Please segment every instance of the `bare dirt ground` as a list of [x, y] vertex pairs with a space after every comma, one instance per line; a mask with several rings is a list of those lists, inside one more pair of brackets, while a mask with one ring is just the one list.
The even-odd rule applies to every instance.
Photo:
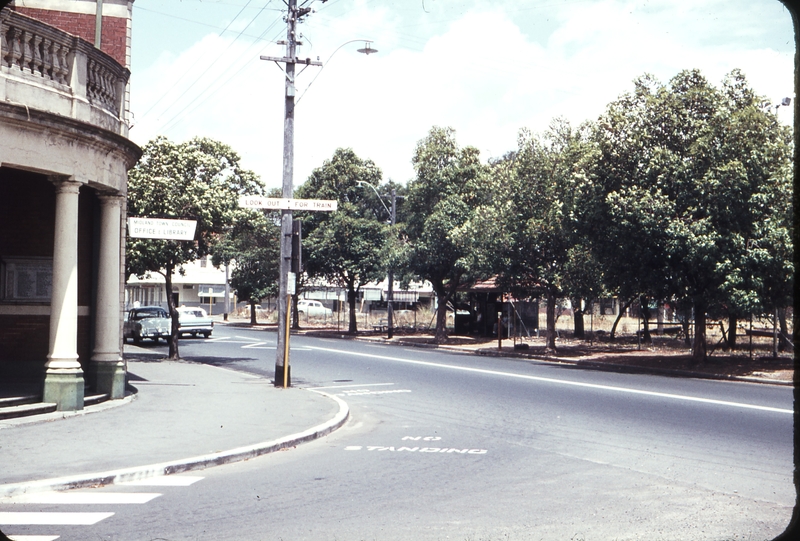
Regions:
[[[689, 349], [683, 340], [670, 337], [653, 335], [653, 344], [639, 343], [637, 337], [623, 336], [612, 342], [605, 337], [588, 340], [579, 340], [563, 335], [557, 342], [557, 353], [551, 354], [546, 353], [544, 337], [521, 340], [503, 340], [500, 348], [497, 339], [480, 338], [468, 336], [448, 336], [447, 341], [437, 346], [450, 349], [467, 350], [486, 355], [504, 355], [555, 362], [564, 362], [614, 370], [669, 372], [685, 375], [699, 374], [717, 377], [735, 377], [778, 382], [791, 382], [794, 374], [794, 359], [791, 351], [780, 352], [777, 358], [773, 358], [771, 341], [764, 339], [754, 340], [752, 354], [748, 337], [741, 337], [737, 349], [733, 351], [714, 346], [717, 341], [709, 340], [707, 361], [693, 364]], [[354, 337], [360, 339], [432, 347], [437, 347], [433, 334], [426, 332], [405, 332], [401, 330], [395, 333], [391, 341], [387, 340], [385, 332], [359, 331]], [[305, 324], [301, 332], [340, 337], [350, 336], [340, 330]]]
[[[773, 358], [773, 344], [769, 322], [759, 321], [757, 326], [763, 336], [755, 336], [752, 340], [746, 335], [747, 327], [740, 326], [737, 332], [737, 346], [735, 350], [726, 349], [722, 344], [719, 322], [710, 322], [707, 331], [707, 360], [702, 363], [692, 363], [689, 347], [684, 339], [673, 334], [658, 335], [655, 324], [651, 321], [652, 343], [641, 342], [637, 331], [642, 328], [638, 318], [624, 317], [620, 319], [617, 340], [608, 340], [614, 317], [596, 317], [587, 321], [586, 339], [574, 339], [572, 329], [572, 317], [561, 316], [557, 322], [558, 337], [556, 354], [550, 354], [545, 351], [544, 337], [527, 337], [523, 339], [503, 340], [499, 348], [497, 338], [485, 338], [474, 335], [462, 336], [450, 334], [445, 342], [437, 345], [432, 332], [419, 326], [434, 320], [428, 315], [421, 315], [414, 319], [400, 322], [405, 328], [397, 329], [391, 341], [387, 340], [386, 330], [372, 331], [374, 323], [386, 323], [379, 317], [368, 317], [359, 313], [358, 320], [359, 331], [353, 335], [347, 334], [347, 320], [343, 316], [339, 322], [313, 318], [300, 321], [300, 332], [340, 338], [353, 338], [420, 346], [465, 350], [484, 355], [501, 355], [560, 363], [576, 364], [594, 368], [619, 371], [644, 371], [688, 376], [692, 375], [744, 378], [761, 382], [792, 383], [794, 375], [794, 355], [790, 347]], [[245, 318], [236, 318], [238, 324], [248, 322]], [[544, 330], [544, 321], [540, 319], [540, 329]]]

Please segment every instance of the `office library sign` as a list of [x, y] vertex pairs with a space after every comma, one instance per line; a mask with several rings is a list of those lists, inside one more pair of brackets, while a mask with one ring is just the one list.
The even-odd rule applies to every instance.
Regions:
[[197, 222], [196, 220], [182, 220], [154, 218], [128, 217], [128, 233], [131, 238], [162, 239], [163, 240], [194, 240]]

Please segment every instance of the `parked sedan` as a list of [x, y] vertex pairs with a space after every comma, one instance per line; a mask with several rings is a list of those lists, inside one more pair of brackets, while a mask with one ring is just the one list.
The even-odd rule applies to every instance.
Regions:
[[212, 334], [214, 323], [212, 318], [208, 316], [204, 309], [197, 307], [188, 307], [182, 306], [177, 309], [179, 314], [179, 336], [189, 334], [193, 337], [200, 335], [207, 339]]
[[299, 300], [297, 303], [297, 310], [299, 314], [307, 315], [305, 317], [332, 317], [333, 313], [331, 309], [325, 307], [321, 302], [313, 300]]
[[123, 331], [123, 339], [126, 343], [130, 337], [137, 345], [142, 339], [147, 338], [157, 342], [160, 337], [168, 340], [171, 333], [171, 319], [165, 309], [157, 306], [148, 306], [130, 309], [125, 315]]

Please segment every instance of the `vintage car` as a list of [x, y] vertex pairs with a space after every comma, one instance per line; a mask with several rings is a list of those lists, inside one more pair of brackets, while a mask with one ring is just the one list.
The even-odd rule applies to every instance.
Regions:
[[180, 306], [177, 310], [179, 314], [179, 329], [178, 333], [179, 337], [185, 335], [189, 334], [193, 337], [200, 335], [207, 339], [212, 334], [214, 323], [212, 318], [208, 316], [205, 310], [199, 307], [192, 307]]
[[324, 307], [321, 302], [313, 300], [307, 300], [298, 300], [297, 305], [297, 309], [298, 313], [306, 316], [307, 317], [332, 317], [333, 313], [331, 309]]
[[157, 342], [159, 338], [169, 339], [171, 332], [171, 327], [172, 321], [165, 309], [157, 306], [146, 306], [131, 309], [125, 313], [123, 332], [123, 336], [124, 342], [131, 338], [136, 345], [143, 339], [147, 338]]

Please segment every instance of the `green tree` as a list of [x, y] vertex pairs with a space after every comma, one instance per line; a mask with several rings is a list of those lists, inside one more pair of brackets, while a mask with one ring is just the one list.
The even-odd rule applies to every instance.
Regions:
[[739, 70], [727, 75], [721, 90], [710, 85], [699, 71], [682, 71], [665, 86], [647, 75], [635, 81], [635, 91], [611, 103], [597, 125], [596, 140], [600, 150], [595, 172], [597, 180], [595, 227], [603, 241], [604, 269], [619, 291], [659, 298], [689, 299], [693, 307], [696, 328], [692, 354], [695, 363], [706, 359], [706, 314], [727, 310], [733, 314], [752, 309], [756, 296], [764, 303], [767, 290], [752, 287], [764, 277], [754, 275], [753, 254], [747, 250], [748, 240], [769, 235], [758, 231], [776, 211], [758, 204], [785, 169], [790, 157], [790, 134], [765, 110]]
[[563, 119], [555, 119], [546, 133], [537, 136], [524, 129], [520, 132], [517, 149], [512, 164], [510, 204], [504, 220], [511, 231], [511, 239], [506, 243], [505, 258], [499, 269], [500, 280], [519, 296], [543, 296], [546, 304], [546, 350], [556, 351], [556, 303], [559, 298], [572, 297], [577, 306], [579, 321], [575, 330], [582, 332], [581, 299], [597, 295], [596, 274], [590, 245], [582, 232], [583, 197], [588, 181], [583, 167], [591, 151], [586, 125], [575, 130]]
[[233, 268], [230, 278], [231, 287], [236, 290], [239, 300], [247, 302], [250, 306], [250, 321], [254, 326], [257, 322], [257, 307], [264, 298], [278, 295], [279, 266], [280, 262], [280, 227], [278, 223], [279, 218], [273, 211], [261, 212], [241, 209], [235, 215], [232, 224], [225, 232], [215, 247], [212, 262], [216, 266], [232, 262]]
[[412, 275], [429, 281], [437, 298], [436, 341], [440, 343], [446, 340], [446, 315], [448, 303], [453, 301], [459, 287], [470, 283], [483, 275], [476, 264], [475, 256], [482, 253], [479, 237], [475, 235], [478, 209], [489, 210], [491, 197], [485, 166], [480, 163], [478, 150], [472, 147], [458, 148], [453, 129], [433, 127], [425, 139], [418, 142], [413, 159], [416, 176], [408, 185], [404, 231], [408, 241], [405, 252], [407, 270]]
[[196, 138], [177, 145], [162, 136], [144, 145], [142, 158], [128, 176], [128, 216], [196, 220], [197, 226], [194, 241], [182, 241], [129, 238], [126, 247], [126, 273], [142, 277], [156, 272], [164, 277], [169, 312], [172, 318], [172, 333], [169, 342], [169, 359], [179, 359], [178, 340], [178, 315], [172, 293], [172, 278], [175, 272], [183, 272], [183, 265], [209, 254], [231, 220], [233, 214], [238, 208], [238, 196], [260, 194], [263, 188], [256, 175], [240, 166], [238, 155], [228, 145], [206, 138]]
[[349, 333], [357, 332], [356, 307], [357, 294], [364, 284], [381, 279], [385, 276], [386, 268], [383, 253], [388, 234], [388, 229], [381, 217], [381, 205], [370, 188], [359, 184], [368, 183], [377, 187], [381, 181], [382, 175], [380, 169], [370, 160], [362, 160], [350, 149], [340, 149], [320, 167], [313, 170], [305, 183], [296, 190], [295, 197], [302, 199], [326, 199], [338, 201], [338, 210], [333, 213], [309, 213], [303, 217], [303, 247], [304, 269], [310, 278], [320, 277], [344, 287], [347, 291], [350, 315]]

